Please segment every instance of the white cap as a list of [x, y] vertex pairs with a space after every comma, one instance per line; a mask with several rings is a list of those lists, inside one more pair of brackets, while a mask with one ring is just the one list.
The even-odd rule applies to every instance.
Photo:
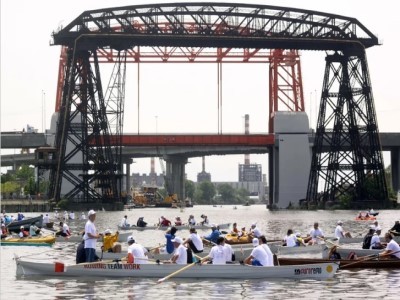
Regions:
[[110, 229], [106, 229], [104, 232], [104, 234], [111, 234], [111, 230]]
[[299, 232], [298, 232], [294, 235], [297, 237], [301, 237], [301, 233]]
[[1, 223], [2, 228], [4, 226], [5, 228], [5, 224], [3, 223]]
[[259, 246], [259, 242], [258, 238], [253, 238], [252, 242], [253, 246], [254, 247], [255, 247]]
[[343, 224], [343, 223], [340, 219], [337, 223], [338, 225]]
[[20, 229], [24, 228], [23, 224], [21, 227], [20, 225]]
[[217, 225], [215, 224], [211, 224], [211, 228], [217, 228]]
[[88, 212], [88, 216], [90, 216], [94, 214], [95, 214], [97, 213], [93, 210], [91, 210]]
[[181, 238], [177, 236], [175, 238], [170, 241], [175, 242], [181, 244], [183, 243], [183, 242], [182, 238]]
[[129, 242], [133, 242], [134, 241], [134, 237], [132, 236], [128, 236], [127, 240], [128, 244]]

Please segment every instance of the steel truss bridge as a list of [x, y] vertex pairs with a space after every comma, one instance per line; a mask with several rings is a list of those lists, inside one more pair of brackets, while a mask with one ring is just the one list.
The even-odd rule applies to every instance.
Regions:
[[[165, 62], [209, 62], [222, 63], [226, 61], [254, 62], [267, 61], [275, 67], [284, 61], [292, 69], [297, 66], [297, 50], [318, 50], [327, 52], [322, 94], [307, 194], [308, 204], [313, 205], [350, 195], [353, 201], [377, 200], [384, 206], [388, 199], [378, 128], [365, 50], [379, 44], [377, 37], [356, 19], [308, 10], [263, 5], [197, 2], [193, 3], [155, 4], [120, 7], [85, 11], [66, 26], [53, 33], [53, 45], [62, 45], [56, 110], [59, 114], [54, 145], [57, 150], [54, 165], [41, 167], [50, 169], [50, 197], [59, 200], [62, 181], [67, 180], [75, 186], [65, 197], [72, 198], [82, 192], [86, 200], [118, 201], [121, 178], [121, 163], [126, 66], [128, 62], [160, 61]], [[304, 111], [301, 77], [292, 70], [292, 82], [287, 82], [287, 91], [278, 83], [279, 72], [270, 70], [269, 128], [272, 134], [274, 112], [285, 110], [292, 111]], [[104, 94], [99, 64], [106, 62], [114, 62], [114, 69]], [[83, 173], [79, 177], [72, 172], [77, 153], [81, 153], [80, 167]], [[324, 191], [320, 197], [317, 192], [319, 178], [325, 182]], [[294, 97], [287, 97], [288, 90], [294, 92]], [[343, 149], [343, 145], [350, 145], [350, 149]], [[327, 143], [330, 151], [323, 150]], [[368, 186], [376, 187], [372, 193]], [[72, 145], [72, 149], [67, 149], [67, 144]], [[275, 157], [270, 153], [270, 162]]]

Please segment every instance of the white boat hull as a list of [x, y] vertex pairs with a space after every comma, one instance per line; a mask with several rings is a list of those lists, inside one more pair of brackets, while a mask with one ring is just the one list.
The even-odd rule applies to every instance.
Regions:
[[[192, 225], [194, 226], [189, 225], [173, 226], [175, 225], [167, 226], [152, 226], [140, 227], [133, 225], [129, 227], [122, 227], [118, 225], [118, 230], [136, 230], [140, 231], [149, 230], [164, 230], [164, 231], [168, 229], [168, 227], [174, 226], [175, 227], [179, 230], [188, 230], [191, 228], [207, 230], [207, 229], [211, 229], [211, 225]], [[229, 229], [231, 225], [231, 223], [225, 223], [223, 224], [217, 224], [220, 230], [221, 229]]]
[[[74, 265], [65, 265], [59, 262], [49, 263], [39, 263], [26, 261], [16, 258], [17, 269], [16, 273], [18, 277], [23, 276], [31, 276], [36, 275], [62, 277], [64, 276], [79, 277], [101, 277], [105, 278], [118, 277], [127, 278], [131, 277], [140, 278], [162, 278], [178, 271], [188, 265], [166, 264], [140, 264], [116, 263], [107, 263], [99, 262]], [[278, 279], [283, 278], [299, 280], [302, 279], [325, 279], [333, 277], [338, 269], [339, 265], [335, 263], [322, 263], [318, 264], [266, 267], [258, 267], [238, 264], [216, 265], [209, 264], [203, 265], [194, 265], [176, 274], [174, 278], [189, 278], [246, 279]]]

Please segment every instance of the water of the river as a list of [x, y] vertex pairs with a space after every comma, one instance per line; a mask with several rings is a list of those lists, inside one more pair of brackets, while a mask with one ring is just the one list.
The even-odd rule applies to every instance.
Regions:
[[[128, 279], [57, 278], [43, 277], [17, 279], [15, 273], [16, 269], [13, 253], [38, 261], [48, 261], [61, 260], [72, 263], [75, 258], [75, 243], [57, 243], [52, 247], [29, 247], [1, 246], [1, 283], [0, 299], [42, 299], [211, 299], [363, 299], [400, 299], [400, 269], [369, 269], [339, 270], [334, 279], [321, 281], [309, 280], [298, 281], [292, 280], [234, 280], [185, 280], [172, 278], [159, 285], [156, 279]], [[354, 236], [365, 234], [371, 222], [360, 222], [354, 221], [357, 211], [268, 211], [264, 205], [238, 206], [236, 210], [231, 206], [197, 206], [183, 210], [166, 208], [135, 209], [123, 212], [97, 212], [96, 226], [101, 232], [110, 227], [113, 231], [126, 213], [130, 222], [134, 224], [140, 215], [152, 226], [162, 215], [172, 220], [179, 215], [185, 222], [192, 213], [199, 222], [201, 213], [208, 215], [211, 223], [237, 222], [239, 228], [243, 226], [249, 227], [255, 221], [269, 239], [282, 238], [289, 227], [304, 234], [308, 233], [314, 222], [318, 221], [326, 236], [332, 236], [338, 219], [343, 221], [345, 230], [350, 230]], [[132, 232], [137, 241], [145, 246], [153, 246], [164, 242], [164, 231], [156, 231]], [[384, 232], [391, 228], [396, 220], [400, 219], [400, 210], [382, 210], [377, 219]], [[84, 221], [69, 221], [70, 228], [75, 232], [84, 228]], [[189, 232], [178, 232], [178, 236], [187, 237]], [[36, 216], [37, 214], [27, 212], [26, 216]], [[208, 231], [198, 231], [203, 236]], [[81, 212], [76, 212], [77, 219]]]

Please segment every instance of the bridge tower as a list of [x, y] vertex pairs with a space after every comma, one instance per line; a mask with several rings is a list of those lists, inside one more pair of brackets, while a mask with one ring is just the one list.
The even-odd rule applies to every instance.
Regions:
[[[327, 56], [318, 118], [307, 194], [307, 202], [310, 206], [323, 206], [328, 202], [347, 202], [350, 207], [385, 207], [388, 203], [388, 193], [385, 176], [381, 145], [379, 140], [377, 120], [365, 52], [355, 54], [342, 51], [337, 51]], [[325, 182], [322, 192], [318, 193], [318, 183], [321, 179]]]
[[[61, 101], [56, 109], [59, 115], [56, 130], [54, 146], [58, 151], [54, 166], [50, 171], [49, 185], [49, 194], [56, 202], [62, 198], [66, 199], [83, 198], [83, 202], [107, 202], [114, 203], [120, 199], [121, 185], [121, 153], [122, 149], [121, 145], [124, 103], [126, 54], [119, 52], [118, 59], [114, 66], [109, 84], [104, 97], [100, 76], [99, 63], [96, 51], [74, 49], [70, 47], [66, 53], [66, 63], [63, 61], [63, 75], [58, 77], [64, 79]], [[65, 194], [61, 195], [61, 191], [64, 180], [72, 184], [72, 188]], [[92, 57], [93, 63], [89, 62]]]

